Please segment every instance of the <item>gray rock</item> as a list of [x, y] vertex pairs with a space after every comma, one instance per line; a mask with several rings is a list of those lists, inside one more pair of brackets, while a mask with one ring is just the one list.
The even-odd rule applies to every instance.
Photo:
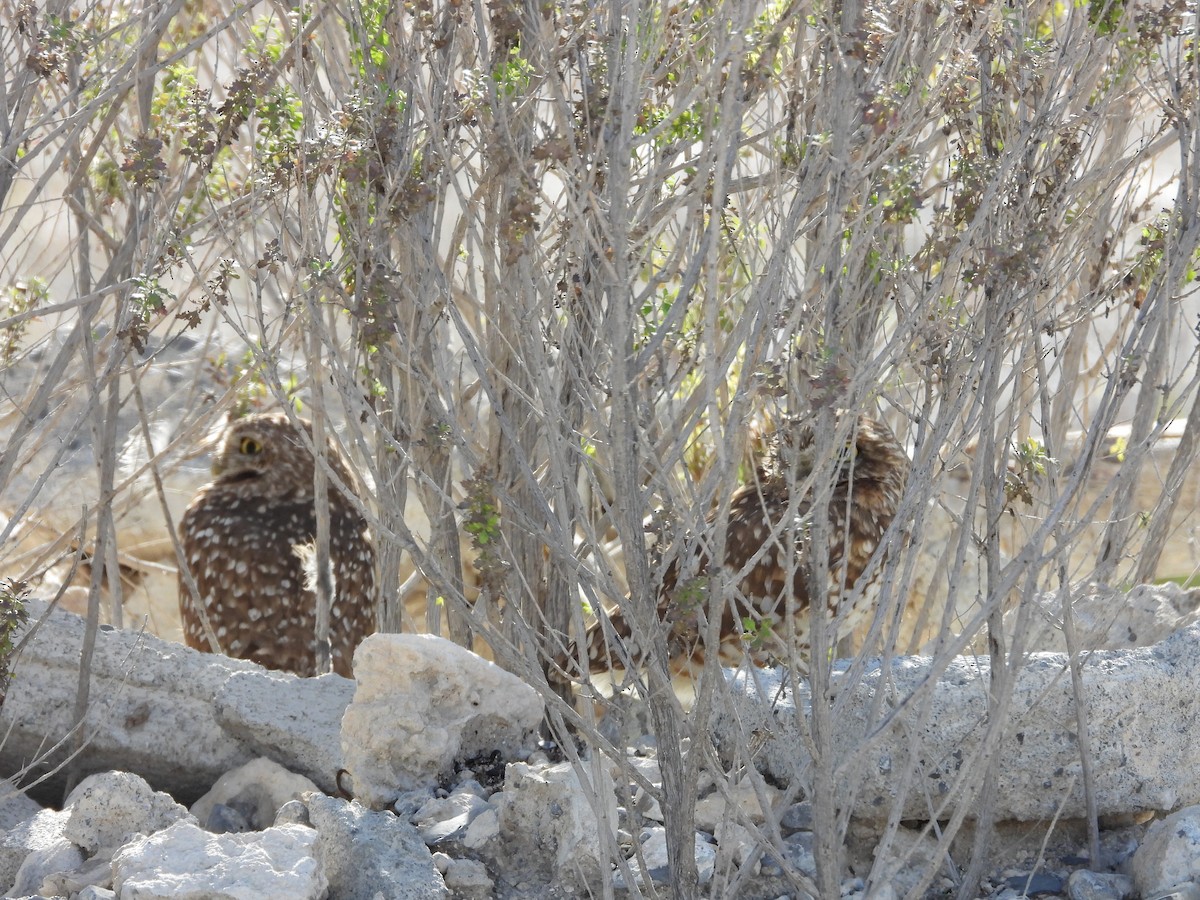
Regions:
[[15, 788], [11, 782], [0, 780], [0, 833], [6, 832], [37, 814], [43, 807]]
[[[843, 795], [854, 798], [854, 815], [865, 821], [883, 821], [898, 801], [899, 774], [912, 758], [923, 761], [918, 776], [923, 787], [903, 795], [901, 818], [924, 818], [932, 806], [951, 801], [979, 783], [980, 767], [969, 764], [981, 737], [990, 672], [986, 662], [960, 658], [952, 661], [931, 688], [928, 704], [903, 702], [936, 674], [927, 658], [894, 659], [885, 679], [875, 663], [856, 688], [842, 688], [833, 722], [833, 741]], [[1200, 756], [1193, 752], [1200, 739], [1200, 656], [1193, 651], [1200, 638], [1200, 626], [1193, 626], [1150, 648], [1093, 653], [1084, 664], [1083, 679], [1092, 739], [1091, 748], [1096, 799], [1100, 814], [1169, 810], [1200, 801]], [[1018, 674], [1014, 693], [1010, 729], [997, 755], [998, 774], [996, 819], [1037, 822], [1057, 817], [1080, 818], [1086, 814], [1070, 678], [1065, 675], [1066, 659], [1058, 654], [1032, 654]], [[779, 781], [789, 781], [809, 763], [796, 728], [796, 698], [777, 672], [757, 671], [754, 679], [734, 677], [732, 708], [715, 713], [712, 726], [718, 743], [732, 745], [757, 727], [770, 736], [756, 762]], [[800, 713], [808, 715], [807, 685], [799, 688]], [[881, 715], [893, 717], [890, 724], [868, 740]], [[883, 691], [881, 711], [873, 712], [876, 691]]]
[[1099, 873], [1083, 869], [1071, 873], [1067, 881], [1067, 894], [1070, 900], [1128, 900], [1135, 896], [1135, 887], [1133, 879], [1127, 875], [1121, 874]]
[[25, 858], [17, 871], [11, 888], [7, 896], [22, 897], [42, 893], [43, 883], [61, 873], [74, 872], [83, 866], [85, 861], [81, 850], [65, 838], [60, 838], [52, 844], [32, 851]]
[[1103, 868], [1115, 871], [1128, 872], [1130, 861], [1140, 845], [1144, 829], [1140, 826], [1116, 827], [1107, 831], [1102, 824], [1100, 838], [1100, 855], [1099, 860]]
[[319, 836], [315, 852], [328, 878], [331, 895], [341, 900], [371, 900], [381, 893], [392, 900], [440, 900], [451, 896], [427, 848], [414, 827], [389, 812], [374, 812], [360, 805], [314, 793], [305, 796], [303, 800]]
[[1200, 882], [1200, 806], [1193, 805], [1184, 808], [1150, 825], [1132, 859], [1131, 872], [1138, 893], [1144, 897], [1162, 893], [1187, 882]]
[[811, 831], [813, 826], [813, 809], [811, 801], [804, 800], [790, 805], [781, 814], [779, 824], [784, 831]]
[[61, 843], [69, 843], [63, 836], [63, 831], [70, 812], [43, 809], [30, 818], [23, 821], [0, 833], [0, 893], [7, 895], [14, 884], [19, 869], [30, 854], [56, 847]]
[[318, 834], [312, 829], [296, 825], [280, 826], [249, 834], [209, 834], [190, 822], [180, 822], [151, 836], [137, 838], [114, 854], [112, 866], [116, 894], [140, 900], [168, 900], [181, 897], [286, 897], [290, 900], [322, 900], [330, 886], [313, 853]]
[[259, 670], [234, 674], [223, 683], [216, 695], [214, 709], [217, 719], [227, 732], [262, 756], [268, 757], [290, 771], [306, 776], [326, 792], [337, 792], [336, 776], [341, 764], [341, 719], [354, 694], [354, 681], [334, 674], [305, 678], [274, 672], [267, 680]]
[[73, 897], [88, 888], [110, 889], [112, 884], [111, 861], [106, 858], [87, 860], [83, 865], [48, 875], [42, 882], [39, 892], [47, 896], [61, 897]]
[[282, 806], [277, 813], [274, 825], [296, 824], [312, 828], [312, 823], [307, 804], [301, 799], [289, 801]]
[[500, 832], [499, 813], [493, 806], [489, 805], [488, 809], [482, 812], [472, 820], [462, 839], [463, 846], [469, 850], [482, 851], [492, 842], [498, 838]]
[[400, 792], [389, 808], [400, 817], [411, 821], [420, 809], [431, 800], [437, 798], [433, 788], [424, 788], [417, 790]]
[[[721, 821], [716, 827], [715, 839], [719, 848], [727, 853], [729, 857], [739, 867], [745, 864], [747, 860], [758, 846], [759, 842], [752, 831], [743, 825], [733, 821]], [[756, 865], [756, 871], [760, 867]]]
[[[92, 663], [93, 689], [83, 728], [90, 741], [83, 762], [85, 773], [120, 769], [138, 772], [148, 783], [177, 797], [192, 798], [201, 795], [221, 774], [257, 756], [243, 741], [227, 733], [216, 720], [211, 700], [232, 673], [254, 671], [266, 680], [272, 677], [252, 663], [202, 653], [146, 635], [113, 629], [100, 629]], [[30, 624], [38, 623], [37, 632], [20, 653], [5, 703], [0, 710], [0, 733], [6, 736], [0, 747], [0, 771], [19, 771], [28, 760], [45, 759], [37, 772], [63, 762], [72, 742], [64, 740], [74, 726], [74, 708], [85, 622], [77, 616], [57, 610], [47, 616], [45, 602], [29, 600]], [[47, 749], [61, 742], [61, 749], [43, 757]], [[61, 774], [50, 783], [62, 785]]]
[[500, 846], [508, 860], [520, 859], [528, 869], [555, 876], [558, 880], [582, 886], [594, 882], [615, 847], [617, 808], [612, 784], [604, 767], [592, 767], [593, 782], [585, 786], [578, 771], [568, 763], [535, 767], [516, 762], [506, 769], [505, 789], [491, 797], [499, 812]]
[[731, 785], [725, 785], [723, 790], [716, 790], [697, 801], [695, 815], [696, 828], [712, 833], [721, 821], [736, 820], [739, 816], [757, 824], [761, 824], [782, 792], [777, 788], [764, 783], [759, 779], [745, 778]]
[[[310, 779], [289, 771], [271, 760], [260, 758], [222, 775], [210, 791], [192, 806], [191, 813], [205, 829], [216, 832], [265, 829], [275, 822], [277, 811], [288, 802], [318, 788]], [[245, 828], [231, 827], [240, 819]]]
[[82, 849], [89, 857], [98, 854], [109, 856], [136, 834], [150, 834], [163, 829], [180, 820], [194, 821], [187, 810], [166, 793], [156, 792], [140, 777], [129, 772], [111, 771], [90, 776], [82, 781], [65, 800], [64, 808], [70, 812], [63, 831], [64, 836]]
[[228, 805], [219, 803], [213, 804], [199, 824], [206, 830], [215, 833], [242, 833], [261, 829], [277, 822], [267, 823], [256, 829], [251, 821], [255, 814], [253, 806], [249, 805], [243, 806], [235, 801], [236, 805]]
[[492, 895], [494, 884], [482, 862], [470, 859], [450, 859], [445, 875], [446, 886], [452, 891], [456, 900], [485, 900]]
[[461, 786], [445, 798], [435, 798], [428, 801], [413, 815], [412, 820], [426, 844], [432, 847], [463, 840], [471, 823], [483, 812], [494, 808], [488, 801], [469, 789], [464, 791]]
[[937, 873], [943, 870], [946, 854], [945, 850], [934, 837], [909, 828], [901, 827], [896, 830], [887, 846], [878, 843], [874, 849], [877, 877], [872, 879], [872, 886], [889, 884], [902, 896], [910, 892], [922, 878], [931, 872]]
[[863, 889], [847, 890], [843, 887], [842, 896], [845, 900], [896, 900], [897, 894], [896, 888], [886, 883], [877, 887], [873, 887], [868, 891]]
[[[624, 782], [626, 793], [617, 795], [629, 812], [651, 821], [662, 823], [664, 818], [657, 794], [661, 788], [662, 780], [659, 764], [655, 759], [626, 754], [623, 758], [613, 759], [610, 769], [613, 778], [619, 783]], [[653, 792], [645, 787], [647, 783], [656, 790]]]
[[646, 701], [635, 692], [624, 690], [615, 690], [606, 702], [603, 718], [600, 722], [598, 730], [601, 736], [616, 747], [634, 746], [643, 748], [648, 752], [656, 748], [656, 744], [651, 734], [653, 728], [651, 715]]
[[112, 890], [95, 886], [88, 886], [81, 890], [74, 900], [116, 900], [116, 895]]
[[[640, 852], [646, 868], [641, 870], [637, 853], [631, 855], [627, 861], [634, 874], [634, 882], [640, 886], [648, 878], [656, 884], [666, 884], [670, 878], [666, 840], [666, 828], [655, 826], [642, 830]], [[715, 870], [716, 848], [698, 833], [694, 839], [694, 850], [700, 884], [705, 884], [711, 881]], [[619, 871], [614, 874], [614, 887], [627, 888], [623, 874]]]
[[[798, 832], [784, 838], [782, 844], [782, 855], [789, 867], [809, 877], [816, 877], [816, 867], [813, 852], [815, 841], [811, 832]], [[771, 875], [781, 874], [783, 870], [773, 855], [764, 854], [761, 864], [761, 869], [764, 874]]]
[[627, 806], [628, 812], [635, 813], [644, 819], [662, 824], [665, 820], [659, 799], [640, 785], [633, 785], [630, 790], [630, 796]]
[[543, 713], [543, 702], [536, 692], [518, 678], [456, 644], [436, 636], [411, 634], [376, 634], [367, 638], [355, 651], [354, 668], [358, 689], [342, 720], [343, 763], [352, 776], [355, 796], [374, 808], [384, 807], [403, 791], [434, 784], [453, 773], [456, 763], [482, 753], [496, 751], [511, 759], [534, 744]]
[[635, 755], [626, 755], [623, 759], [613, 760], [610, 771], [614, 778], [628, 777], [632, 783], [637, 783], [633, 776], [638, 776], [654, 786], [661, 786], [662, 778], [659, 764], [657, 759], [643, 757]]

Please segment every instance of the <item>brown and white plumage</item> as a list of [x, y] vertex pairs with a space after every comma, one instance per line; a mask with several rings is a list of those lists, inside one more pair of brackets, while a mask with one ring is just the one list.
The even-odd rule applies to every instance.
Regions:
[[[214, 480], [199, 490], [180, 522], [180, 537], [186, 561], [198, 589], [199, 600], [223, 653], [303, 675], [316, 674], [316, 596], [308, 586], [302, 557], [310, 552], [317, 535], [311, 424], [302, 421], [303, 436], [284, 413], [263, 413], [235, 420], [226, 427], [213, 463]], [[350, 676], [353, 651], [362, 639], [376, 630], [375, 552], [366, 522], [332, 477], [327, 483], [330, 520], [330, 555], [334, 584], [329, 631], [334, 672]], [[212, 650], [199, 610], [181, 572], [179, 581], [181, 614], [186, 644], [200, 650]], [[326, 460], [340, 482], [355, 493], [356, 481], [336, 448], [329, 444]]]
[[[776, 434], [771, 458], [759, 469], [758, 479], [737, 489], [730, 501], [724, 553], [726, 595], [721, 605], [720, 654], [722, 665], [735, 666], [748, 659], [760, 665], [792, 658], [792, 651], [806, 653], [809, 641], [808, 555], [810, 551], [811, 497], [806, 494], [791, 504], [792, 484], [801, 485], [812, 473], [813, 434], [804, 425]], [[840, 460], [829, 506], [830, 542], [827, 550], [830, 584], [825, 600], [835, 636], [848, 635], [872, 610], [873, 602], [864, 590], [853, 591], [897, 511], [911, 462], [889, 427], [871, 417], [859, 416]], [[700, 546], [688, 571], [697, 573], [681, 583], [678, 560], [667, 566], [659, 596], [658, 618], [665, 628], [671, 668], [676, 674], [694, 673], [704, 665], [703, 616], [710, 607], [708, 590], [713, 581], [708, 551]], [[588, 667], [592, 673], [626, 668], [626, 660], [640, 661], [646, 654], [629, 620], [618, 610], [589, 628], [586, 643]], [[712, 533], [717, 510], [708, 516], [706, 534]], [[560, 661], [568, 671], [575, 667], [565, 658]]]

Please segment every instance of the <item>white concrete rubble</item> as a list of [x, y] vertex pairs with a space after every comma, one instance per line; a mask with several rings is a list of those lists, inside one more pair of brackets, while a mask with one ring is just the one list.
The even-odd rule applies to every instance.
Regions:
[[[832, 717], [834, 757], [840, 761], [838, 795], [864, 821], [883, 821], [898, 802], [904, 819], [942, 818], [959, 802], [974, 802], [963, 788], [975, 785], [985, 769], [973, 757], [984, 731], [990, 676], [988, 663], [957, 657], [940, 674], [926, 657], [893, 659], [884, 679], [877, 662], [869, 665], [860, 685], [852, 689], [845, 684], [845, 663], [837, 664], [837, 706]], [[1186, 629], [1147, 649], [1092, 653], [1083, 664], [1082, 677], [1088, 720], [1096, 802], [1100, 815], [1170, 810], [1200, 801], [1200, 756], [1193, 751], [1200, 741], [1200, 655], [1195, 652], [1200, 635], [1200, 624]], [[994, 761], [998, 779], [995, 814], [998, 820], [1037, 821], [1085, 816], [1077, 721], [1066, 657], [1059, 654], [1031, 654], [1017, 673], [1009, 725]], [[809, 761], [797, 721], [795, 697], [779, 671], [757, 671], [754, 679], [735, 676], [730, 705], [714, 713], [713, 728], [717, 746], [745, 743], [756, 729], [770, 736], [755, 761], [764, 772], [785, 783], [804, 771]], [[900, 797], [901, 774], [912, 764], [918, 769], [915, 787]], [[808, 716], [808, 688], [800, 683], [800, 712]]]
[[[542, 711], [534, 690], [453, 645], [423, 636], [379, 636], [361, 662], [357, 722], [349, 707], [342, 735], [336, 732], [353, 683], [339, 678], [302, 679], [104, 629], [98, 635], [96, 672], [109, 673], [92, 688], [100, 712], [125, 711], [124, 722], [102, 723], [86, 752], [110, 763], [129, 747], [131, 764], [145, 764], [158, 780], [112, 771], [85, 779], [59, 813], [23, 799], [0, 800], [0, 816], [14, 816], [0, 837], [0, 889], [20, 895], [181, 896], [171, 872], [197, 881], [200, 896], [235, 896], [240, 887], [193, 876], [209, 864], [217, 876], [247, 869], [253, 896], [330, 897], [486, 898], [520, 883], [532, 891], [559, 884], [568, 893], [597, 885], [623, 840], [633, 840], [642, 816], [663, 815], [644, 785], [661, 783], [658, 761], [647, 754], [569, 764], [510, 764], [502, 791], [491, 795], [458, 764], [474, 754], [527, 754]], [[862, 880], [850, 893], [914, 884], [922, 863], [935, 868], [943, 862], [934, 842], [901, 828], [888, 854], [874, 861], [869, 852], [887, 815], [922, 821], [972, 799], [955, 780], [982, 770], [974, 759], [990, 685], [987, 665], [960, 658], [939, 669], [923, 658], [868, 664], [862, 685], [850, 686], [843, 663], [835, 680], [834, 755], [843, 765], [836, 797], [853, 805]], [[1199, 624], [1148, 648], [1091, 653], [1082, 666], [1099, 812], [1131, 823], [1120, 834], [1123, 857], [1103, 849], [1105, 866], [1132, 855], [1142, 832], [1140, 812], [1181, 810], [1149, 830], [1132, 866], [1141, 897], [1184, 883], [1200, 895], [1200, 762], [1193, 750], [1200, 740]], [[790, 867], [812, 874], [813, 806], [807, 799], [781, 808], [779, 784], [802, 777], [806, 763], [792, 703], [778, 673], [757, 671], [767, 702], [740, 680], [734, 704], [714, 723], [718, 749], [737, 740], [744, 750], [754, 732], [770, 737], [752, 758], [773, 777], [768, 784], [743, 775], [722, 790], [707, 770], [698, 785], [697, 826], [715, 834], [721, 865], [743, 865], [763, 842], [753, 831], [768, 805], [784, 836], [780, 848]], [[996, 756], [998, 817], [1029, 822], [1083, 817], [1076, 720], [1065, 656], [1044, 653], [1029, 656], [1017, 675], [1011, 723]], [[59, 721], [68, 721], [76, 672], [65, 663], [81, 641], [82, 622], [58, 613], [26, 649], [0, 723], [31, 740], [24, 713], [43, 689], [58, 705]], [[377, 812], [311, 791], [332, 784], [343, 741], [371, 746], [365, 783], [397, 811]], [[229, 760], [219, 787], [195, 807], [214, 828], [265, 828], [237, 836], [200, 833], [174, 799], [151, 788], [169, 787], [183, 797], [204, 781], [185, 770], [206, 745]], [[1136, 606], [1155, 621], [1188, 606], [1190, 592], [1144, 589]], [[1072, 876], [1071, 900], [1116, 899], [1125, 882]], [[896, 797], [910, 758], [920, 760], [910, 797]], [[301, 759], [325, 776], [308, 780], [277, 764]], [[755, 863], [763, 879], [783, 877], [770, 852]], [[395, 773], [370, 768], [393, 751], [402, 760]], [[697, 846], [707, 878], [712, 841], [701, 834]], [[1131, 616], [1104, 640], [1134, 638]], [[658, 860], [657, 831], [646, 829], [643, 850]], [[1095, 590], [1097, 614], [1122, 598]], [[114, 705], [130, 691], [141, 691], [141, 706]], [[448, 851], [436, 864], [421, 836]], [[196, 748], [198, 722], [213, 732]], [[654, 742], [638, 738], [639, 753], [652, 754]], [[394, 895], [398, 870], [409, 893]], [[264, 756], [239, 771], [251, 750]], [[1117, 841], [1112, 821], [1101, 839]], [[155, 746], [141, 733], [152, 725]]]
[[[224, 772], [257, 756], [251, 748], [219, 726], [211, 699], [235, 672], [253, 672], [266, 679], [273, 677], [252, 663], [206, 654], [135, 632], [101, 628], [95, 644], [89, 707], [82, 726], [89, 743], [83, 759], [84, 773], [116, 769], [136, 772], [155, 787], [185, 798], [199, 796]], [[42, 759], [48, 748], [59, 746], [45, 758], [48, 764], [61, 763], [73, 745], [67, 738], [75, 724], [74, 713], [85, 627], [83, 618], [57, 610], [47, 615], [47, 604], [31, 598], [28, 602], [29, 625], [38, 629], [12, 665], [13, 679], [0, 712], [0, 772], [17, 772], [29, 760]]]
[[[308, 777], [323, 790], [334, 791], [341, 758], [341, 718], [354, 692], [353, 681], [333, 675], [307, 679], [265, 669], [250, 662], [200, 652], [150, 636], [102, 627], [98, 632], [92, 670], [91, 708], [84, 722], [90, 730], [85, 772], [127, 768], [140, 774], [155, 787], [190, 802], [209, 789], [220, 775], [260, 756], [267, 756], [287, 769]], [[60, 741], [71, 728], [84, 621], [58, 609], [47, 617], [14, 665], [14, 679], [0, 713], [0, 771], [14, 771]], [[46, 603], [29, 600], [31, 625], [46, 616]], [[63, 758], [69, 744], [50, 754], [38, 771]], [[0, 801], [0, 817], [9, 808]]]
[[446, 885], [453, 893], [455, 900], [484, 900], [491, 895], [494, 885], [484, 865], [480, 861], [469, 859], [451, 859], [445, 874]]
[[5, 886], [15, 896], [38, 894], [49, 896], [74, 895], [88, 886], [111, 887], [110, 859], [113, 853], [132, 839], [161, 830], [179, 821], [195, 822], [186, 810], [165, 793], [155, 791], [139, 776], [127, 772], [111, 771], [87, 777], [67, 796], [62, 812], [44, 810], [5, 836], [1, 858], [7, 869], [15, 859], [15, 853], [10, 859], [9, 850], [24, 852], [18, 870]]
[[264, 670], [235, 673], [223, 682], [215, 697], [214, 708], [217, 719], [226, 731], [259, 754], [270, 758], [289, 770], [306, 776], [327, 792], [337, 792], [336, 775], [341, 765], [341, 719], [354, 694], [354, 682], [333, 673], [306, 679], [286, 673], [272, 673], [264, 680]]
[[354, 796], [375, 809], [387, 805], [400, 792], [434, 784], [453, 773], [456, 764], [477, 754], [496, 751], [511, 759], [532, 745], [543, 714], [543, 702], [534, 690], [515, 676], [450, 641], [432, 635], [402, 634], [378, 634], [368, 637], [355, 651], [354, 670], [358, 688], [342, 720], [343, 763], [352, 776]]
[[287, 825], [245, 834], [209, 834], [190, 822], [180, 822], [163, 831], [132, 841], [114, 855], [112, 865], [115, 892], [120, 896], [142, 900], [169, 900], [185, 896], [256, 900], [266, 897], [287, 897], [293, 900], [322, 900], [330, 887], [314, 855], [318, 832], [300, 825]]

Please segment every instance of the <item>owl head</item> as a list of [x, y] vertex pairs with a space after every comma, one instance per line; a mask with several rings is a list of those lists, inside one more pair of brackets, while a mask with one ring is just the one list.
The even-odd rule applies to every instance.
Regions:
[[[254, 414], [231, 421], [222, 434], [213, 462], [214, 482], [221, 485], [235, 485], [243, 492], [251, 492], [259, 497], [306, 499], [313, 496], [314, 461], [312, 454], [312, 424], [304, 419], [291, 420], [283, 411]], [[337, 450], [329, 444], [327, 460], [344, 485], [353, 486], [353, 481]], [[337, 487], [331, 483], [331, 492]]]
[[[866, 415], [857, 415], [843, 448], [839, 448], [839, 488], [846, 488], [852, 478], [854, 482], [866, 482], [902, 479], [909, 467], [909, 460], [887, 424]], [[817, 461], [814, 457], [816, 443], [812, 418], [796, 418], [787, 421], [772, 435], [765, 467], [769, 476], [786, 477], [794, 465], [796, 479], [805, 479], [811, 474]], [[839, 420], [839, 430], [845, 423]]]

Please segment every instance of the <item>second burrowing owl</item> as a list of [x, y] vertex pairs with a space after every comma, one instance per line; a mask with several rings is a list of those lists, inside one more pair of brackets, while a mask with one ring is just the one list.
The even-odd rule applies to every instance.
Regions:
[[[810, 546], [811, 494], [793, 497], [793, 489], [812, 475], [813, 432], [802, 425], [783, 429], [772, 439], [773, 449], [754, 480], [738, 489], [731, 498], [723, 557], [726, 591], [720, 604], [719, 654], [723, 665], [736, 666], [747, 659], [757, 664], [807, 657], [809, 635], [808, 561], [814, 549]], [[865, 415], [855, 417], [848, 441], [841, 451], [828, 505], [829, 541], [826, 552], [830, 582], [824, 596], [815, 599], [823, 605], [835, 637], [845, 636], [873, 612], [873, 593], [855, 588], [896, 514], [909, 474], [910, 459], [890, 429], [881, 422]], [[675, 674], [695, 674], [703, 665], [706, 649], [701, 616], [711, 609], [708, 595], [714, 567], [702, 540], [694, 549], [693, 577], [683, 580], [678, 559], [667, 568], [658, 598], [657, 618], [665, 633], [671, 668]], [[593, 672], [625, 668], [626, 660], [644, 660], [646, 635], [639, 635], [621, 610], [612, 611], [605, 622], [596, 622], [588, 629], [586, 644], [588, 668]], [[573, 653], [557, 661], [568, 672], [574, 669]], [[713, 530], [715, 511], [706, 521], [706, 533]]]
[[[317, 533], [311, 424], [302, 420], [298, 429], [283, 412], [254, 414], [231, 422], [223, 434], [213, 462], [214, 480], [200, 489], [180, 522], [180, 536], [186, 562], [200, 595], [194, 597], [182, 572], [179, 579], [181, 616], [187, 645], [206, 651], [214, 650], [306, 676], [316, 674], [316, 596], [309, 586], [303, 559], [311, 555]], [[330, 554], [334, 585], [329, 631], [334, 672], [350, 676], [353, 651], [362, 639], [376, 630], [377, 602], [374, 548], [367, 524], [344, 489], [356, 493], [356, 481], [342, 456], [330, 444], [326, 459], [334, 477], [329, 477]], [[213, 648], [202, 614], [219, 646]]]

